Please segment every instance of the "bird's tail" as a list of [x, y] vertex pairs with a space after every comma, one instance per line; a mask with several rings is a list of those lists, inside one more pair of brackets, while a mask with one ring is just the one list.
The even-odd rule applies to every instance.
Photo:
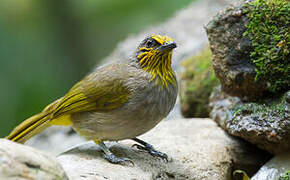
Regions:
[[46, 106], [42, 112], [31, 117], [27, 119], [15, 128], [6, 138], [12, 141], [20, 143], [24, 143], [29, 139], [37, 134], [41, 132], [51, 125], [55, 125], [68, 126], [72, 124], [70, 114], [64, 114], [60, 116], [56, 117], [52, 115], [59, 102], [63, 99], [61, 98]]
[[48, 113], [45, 111], [42, 112], [31, 117], [27, 119], [15, 128], [6, 138], [12, 141], [20, 143], [24, 143], [26, 141], [30, 138], [39, 133], [51, 125], [49, 122], [50, 113]]

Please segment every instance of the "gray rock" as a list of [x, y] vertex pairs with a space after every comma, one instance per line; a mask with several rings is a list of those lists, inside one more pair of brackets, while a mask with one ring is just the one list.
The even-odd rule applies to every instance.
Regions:
[[[285, 176], [285, 175], [287, 171], [289, 172], [288, 177], [289, 180], [290, 176], [290, 152], [284, 154], [280, 154], [276, 156], [264, 165], [251, 179], [252, 180], [272, 180], [277, 179], [277, 180], [281, 177]], [[286, 178], [284, 179], [286, 180]]]
[[109, 143], [110, 148], [117, 156], [124, 157], [128, 157], [136, 164], [133, 167], [116, 165], [109, 163], [103, 159], [99, 147], [92, 142], [85, 143], [75, 147], [57, 157], [58, 161], [61, 163], [71, 180], [83, 179], [203, 179], [226, 180], [231, 179], [233, 170], [238, 169], [242, 169], [252, 175], [257, 171], [261, 163], [264, 163], [268, 158], [268, 154], [241, 140], [229, 136], [210, 119], [177, 119], [173, 121], [164, 121], [151, 131], [139, 138], [152, 144], [157, 149], [168, 154], [171, 158], [171, 161], [167, 163], [146, 153], [131, 147], [134, 142], [129, 140], [123, 141], [118, 144], [114, 143]]
[[237, 97], [230, 96], [222, 92], [219, 86], [212, 94], [210, 99], [211, 117], [224, 129], [230, 134], [236, 136], [240, 137], [254, 144], [263, 149], [276, 154], [290, 150], [290, 104], [287, 100], [289, 97], [290, 91], [278, 96], [270, 98], [266, 98], [257, 102], [243, 102]]
[[55, 158], [33, 148], [12, 142], [5, 139], [0, 139], [0, 179], [7, 180], [40, 180], [38, 179], [45, 180], [64, 180], [68, 179], [60, 164], [56, 160]]
[[207, 24], [206, 29], [211, 49], [213, 53], [213, 68], [222, 85], [223, 90], [229, 94], [235, 96], [248, 100], [255, 99], [264, 95], [267, 90], [266, 84], [263, 80], [255, 81], [255, 74], [256, 76], [255, 66], [250, 59], [250, 53], [252, 50], [251, 42], [248, 36], [242, 36], [246, 29], [245, 25], [249, 20], [243, 12], [244, 9], [243, 4], [235, 7], [230, 7], [221, 12], [217, 15]]

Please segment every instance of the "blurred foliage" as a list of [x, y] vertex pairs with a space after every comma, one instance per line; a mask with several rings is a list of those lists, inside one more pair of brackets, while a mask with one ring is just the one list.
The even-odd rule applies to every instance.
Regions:
[[210, 49], [207, 45], [200, 53], [185, 60], [181, 64], [185, 71], [180, 74], [181, 80], [181, 86], [179, 92], [180, 93], [181, 109], [182, 114], [186, 117], [209, 117], [209, 110], [208, 106], [209, 102], [209, 97], [214, 87], [218, 85], [219, 82], [214, 73], [212, 66], [212, 54]]
[[6, 136], [15, 126], [28, 117], [42, 110], [47, 104], [63, 95], [75, 83], [94, 67], [97, 62], [110, 53], [116, 44], [131, 33], [139, 32], [145, 28], [159, 23], [174, 15], [175, 11], [188, 5], [192, 0], [168, 0], [165, 2], [161, 0], [149, 0], [145, 1], [127, 0], [118, 1], [114, 0], [46, 0], [41, 1], [35, 0], [0, 0], [0, 82], [1, 86], [0, 91], [0, 137]]
[[285, 174], [279, 177], [279, 180], [290, 180], [290, 171], [287, 171]]

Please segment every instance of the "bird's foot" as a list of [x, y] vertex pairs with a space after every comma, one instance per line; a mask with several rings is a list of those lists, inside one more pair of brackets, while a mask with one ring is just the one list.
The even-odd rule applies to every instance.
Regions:
[[134, 166], [133, 160], [132, 162], [130, 159], [126, 158], [116, 157], [103, 142], [104, 141], [100, 140], [96, 139], [95, 141], [94, 139], [95, 143], [99, 145], [103, 152], [103, 157], [109, 162], [115, 164], [125, 165]]
[[143, 145], [136, 144], [132, 145], [132, 147], [136, 147], [137, 149], [146, 151], [147, 152], [152, 155], [152, 156], [161, 158], [162, 159], [167, 162], [169, 161], [169, 159], [167, 155], [167, 154], [161, 152], [154, 149], [154, 147], [148, 143], [145, 142], [136, 138], [133, 139], [133, 140]]
[[104, 152], [104, 158], [111, 163], [115, 164], [126, 165], [134, 166], [133, 160], [132, 162], [131, 160], [127, 158], [117, 157], [112, 153], [110, 154], [105, 154]]

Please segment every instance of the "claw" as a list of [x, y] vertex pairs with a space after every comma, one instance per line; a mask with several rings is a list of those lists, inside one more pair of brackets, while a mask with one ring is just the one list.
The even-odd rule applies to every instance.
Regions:
[[[166, 163], [169, 162], [168, 157], [166, 154], [159, 151], [155, 150], [153, 146], [149, 144], [138, 139], [137, 140], [137, 142], [142, 143], [142, 145], [137, 144], [133, 144], [132, 147], [136, 147], [137, 149], [146, 151], [147, 152], [154, 157], [158, 157], [165, 161]], [[136, 140], [137, 139], [134, 139], [132, 140]]]
[[138, 144], [134, 144], [130, 147], [134, 148], [135, 147], [140, 150], [144, 150], [147, 151], [146, 147], [142, 146]]
[[129, 162], [131, 165], [132, 166], [134, 166], [134, 162], [131, 160], [127, 158], [117, 157], [113, 154], [109, 154], [108, 156], [108, 154], [104, 154], [104, 158], [111, 163], [115, 164], [128, 165]]
[[116, 157], [103, 142], [104, 141], [94, 141], [99, 145], [103, 152], [104, 153], [103, 156], [108, 162], [115, 164], [128, 165], [129, 162], [132, 166], [134, 166], [133, 160], [132, 162], [130, 159], [126, 158]]
[[167, 154], [163, 153], [159, 151], [153, 150], [149, 151], [150, 154], [155, 157], [158, 157], [165, 161], [166, 163], [169, 162]]
[[133, 148], [135, 147], [138, 148], [138, 146], [141, 146], [137, 144], [134, 144], [130, 147]]

